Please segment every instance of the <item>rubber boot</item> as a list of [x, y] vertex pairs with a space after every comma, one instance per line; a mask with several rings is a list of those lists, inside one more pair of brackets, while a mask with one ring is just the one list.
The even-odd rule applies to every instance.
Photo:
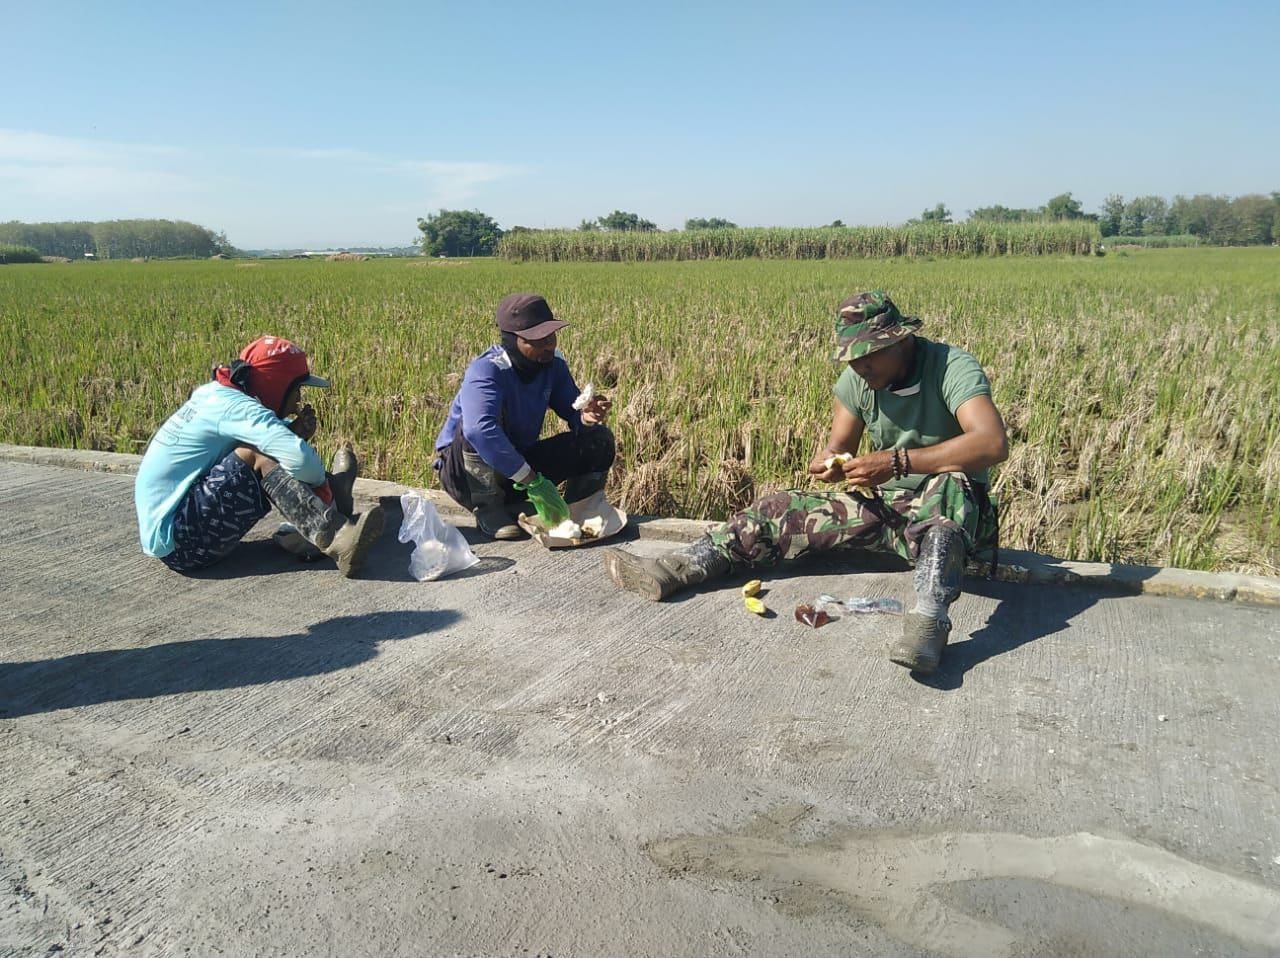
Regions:
[[[327, 475], [335, 506], [343, 516], [354, 517], [353, 493], [355, 480], [358, 476], [359, 462], [350, 443], [345, 441], [333, 456]], [[276, 544], [305, 562], [314, 562], [324, 557], [324, 553], [311, 543], [289, 522], [280, 525], [273, 537]]]
[[326, 504], [306, 485], [278, 467], [262, 479], [263, 493], [304, 538], [336, 562], [343, 577], [354, 577], [361, 567], [368, 551], [381, 534], [384, 522], [382, 508], [376, 505], [353, 520], [341, 514], [333, 503]]
[[350, 443], [345, 441], [334, 455], [331, 461], [328, 476], [330, 487], [333, 493], [334, 503], [340, 513], [349, 517], [354, 517], [354, 504], [353, 500], [354, 484], [359, 472], [359, 461]]
[[915, 672], [930, 673], [937, 669], [953, 626], [946, 610], [960, 595], [964, 572], [965, 548], [963, 536], [958, 530], [933, 526], [923, 537], [915, 569], [914, 582], [917, 595], [917, 609], [904, 616], [902, 637], [890, 650], [890, 660]]
[[603, 558], [606, 573], [619, 588], [634, 592], [652, 601], [660, 601], [678, 591], [728, 574], [731, 567], [729, 560], [714, 546], [709, 536], [704, 536], [694, 542], [655, 558], [646, 558], [619, 548], [607, 549]]
[[475, 517], [477, 526], [485, 535], [498, 540], [511, 540], [523, 538], [525, 533], [512, 519], [505, 506], [505, 496], [498, 482], [497, 472], [477, 453], [464, 450], [463, 457], [468, 488], [471, 498], [471, 511]]
[[605, 488], [607, 477], [607, 472], [592, 472], [570, 477], [566, 482], [564, 496], [566, 504], [570, 504], [584, 500]]

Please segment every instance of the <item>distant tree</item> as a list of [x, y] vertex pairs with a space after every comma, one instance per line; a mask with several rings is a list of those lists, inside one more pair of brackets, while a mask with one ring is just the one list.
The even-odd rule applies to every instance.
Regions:
[[943, 224], [952, 222], [952, 215], [949, 209], [943, 203], [939, 203], [931, 210], [924, 210], [918, 220], [923, 223], [941, 223]]
[[1236, 242], [1242, 245], [1270, 244], [1274, 238], [1274, 226], [1278, 209], [1277, 200], [1260, 194], [1247, 194], [1235, 198], [1232, 202], [1233, 211], [1237, 226]]
[[1122, 195], [1112, 194], [1107, 196], [1103, 203], [1099, 219], [1101, 235], [1105, 237], [1118, 235], [1122, 232], [1125, 208], [1125, 201]]
[[1043, 208], [1045, 215], [1055, 220], [1080, 219], [1085, 217], [1080, 202], [1072, 197], [1071, 192], [1066, 192], [1050, 199]]
[[432, 256], [485, 256], [493, 254], [503, 232], [493, 219], [477, 210], [442, 210], [418, 221], [418, 228], [423, 234], [419, 242], [424, 254]]
[[845, 223], [840, 219], [836, 219], [830, 224], [828, 228], [845, 228]]
[[1134, 198], [1125, 205], [1122, 220], [1121, 233], [1126, 236], [1149, 235], [1163, 235], [1167, 229], [1169, 205], [1162, 197], [1151, 195]]
[[722, 218], [693, 218], [685, 220], [684, 230], [737, 229], [737, 224]]
[[635, 213], [616, 210], [606, 216], [600, 217], [597, 221], [601, 229], [616, 232], [654, 232], [658, 230], [655, 223], [641, 218]]
[[597, 231], [600, 229], [598, 221], [583, 219], [580, 223], [577, 229], [584, 232]]
[[969, 219], [977, 221], [994, 222], [1021, 222], [1039, 219], [1044, 215], [1040, 210], [1017, 208], [1010, 208], [997, 204], [992, 206], [979, 208], [969, 211]]

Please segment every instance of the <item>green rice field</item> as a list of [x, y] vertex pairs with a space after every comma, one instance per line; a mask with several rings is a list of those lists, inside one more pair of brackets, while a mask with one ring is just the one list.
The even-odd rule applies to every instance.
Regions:
[[495, 339], [491, 318], [498, 299], [514, 290], [538, 290], [571, 325], [560, 339], [576, 378], [612, 395], [621, 458], [610, 482], [613, 500], [634, 512], [719, 518], [763, 492], [803, 482], [804, 464], [825, 438], [838, 366], [830, 361], [833, 306], [852, 291], [883, 286], [904, 311], [924, 318], [923, 334], [967, 348], [984, 362], [1011, 433], [1011, 458], [997, 472], [1004, 544], [1071, 558], [1280, 574], [1280, 248], [1125, 250], [1102, 257], [1074, 256], [566, 263], [459, 260], [113, 262], [0, 266], [0, 442], [135, 452], [217, 361], [228, 361], [250, 339], [268, 332], [292, 338], [309, 351], [315, 371], [336, 381], [333, 391], [308, 393], [322, 421], [316, 444], [326, 451], [341, 437], [353, 439], [371, 476], [431, 486], [432, 444], [466, 363]]

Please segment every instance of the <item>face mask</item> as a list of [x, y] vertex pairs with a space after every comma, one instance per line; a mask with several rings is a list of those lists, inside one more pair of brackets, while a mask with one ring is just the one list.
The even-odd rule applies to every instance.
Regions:
[[550, 364], [539, 363], [524, 356], [519, 350], [517, 340], [517, 334], [509, 332], [501, 331], [501, 344], [511, 361], [516, 372], [522, 382], [527, 383], [532, 381], [539, 374], [549, 368]]

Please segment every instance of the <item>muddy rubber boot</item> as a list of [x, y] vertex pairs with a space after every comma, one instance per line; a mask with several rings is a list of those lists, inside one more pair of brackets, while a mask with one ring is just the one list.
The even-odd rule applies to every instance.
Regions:
[[618, 587], [638, 594], [651, 601], [661, 601], [677, 591], [729, 574], [731, 566], [729, 560], [714, 546], [709, 536], [704, 536], [694, 542], [655, 558], [646, 558], [619, 548], [607, 549], [603, 558], [606, 573]]
[[607, 477], [607, 472], [591, 472], [569, 478], [565, 484], [564, 498], [567, 505], [584, 500], [605, 488]]
[[463, 455], [466, 478], [471, 500], [471, 510], [475, 518], [477, 526], [484, 534], [495, 540], [513, 540], [523, 538], [525, 534], [518, 524], [513, 521], [506, 508], [504, 494], [498, 482], [497, 472], [477, 453], [466, 451]]
[[914, 672], [929, 673], [935, 671], [938, 667], [952, 627], [950, 619], [941, 619], [911, 611], [904, 616], [902, 637], [895, 643], [890, 652], [890, 660]]
[[904, 616], [902, 637], [890, 649], [890, 660], [913, 671], [927, 673], [936, 671], [953, 626], [946, 610], [960, 595], [964, 572], [965, 548], [963, 536], [958, 530], [933, 526], [923, 537], [916, 563], [914, 582], [917, 599], [916, 608]]
[[381, 507], [375, 505], [354, 520], [342, 515], [333, 503], [325, 504], [310, 487], [291, 476], [282, 468], [278, 467], [261, 480], [263, 492], [276, 508], [296, 529], [300, 535], [326, 555], [335, 560], [342, 575], [350, 578], [357, 574], [369, 549], [380, 536], [384, 525], [384, 517]]
[[334, 500], [334, 504], [344, 516], [354, 517], [354, 505], [353, 501], [354, 483], [359, 473], [359, 461], [350, 443], [345, 441], [334, 454], [329, 467], [328, 477]]

